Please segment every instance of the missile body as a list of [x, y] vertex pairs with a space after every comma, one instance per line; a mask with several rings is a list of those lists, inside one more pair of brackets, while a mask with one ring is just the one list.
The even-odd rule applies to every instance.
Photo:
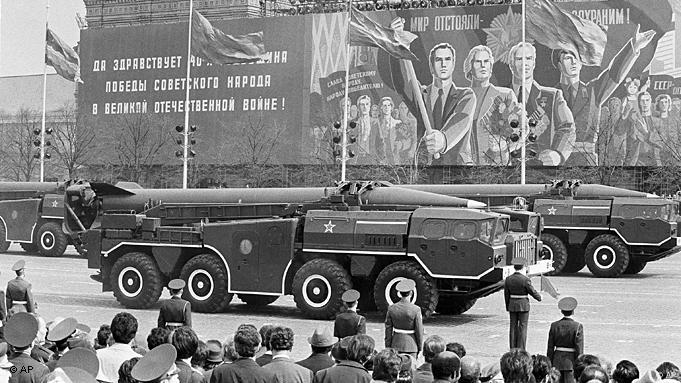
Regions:
[[3, 193], [7, 193], [10, 194], [20, 192], [34, 192], [40, 194], [45, 194], [50, 193], [57, 194], [63, 192], [64, 184], [56, 182], [0, 182], [0, 199], [3, 199]]
[[[396, 185], [402, 188], [429, 192], [446, 195], [453, 195], [463, 198], [490, 197], [513, 197], [517, 196], [526, 197], [550, 197], [550, 191], [554, 189], [551, 184], [527, 184], [523, 185], [515, 184], [449, 184], [445, 185], [431, 184], [417, 184], [415, 185]], [[652, 197], [647, 193], [609, 186], [597, 184], [582, 184], [574, 189], [574, 197], [579, 198], [599, 198], [622, 197]]]

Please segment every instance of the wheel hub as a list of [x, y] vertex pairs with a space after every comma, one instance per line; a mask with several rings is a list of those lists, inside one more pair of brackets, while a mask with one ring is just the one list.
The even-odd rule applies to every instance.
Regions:
[[55, 238], [52, 232], [46, 232], [42, 234], [41, 239], [41, 243], [44, 249], [47, 250], [51, 250], [53, 247], [55, 243]]
[[608, 269], [612, 267], [615, 263], [617, 258], [614, 250], [609, 246], [604, 245], [597, 248], [594, 253], [594, 259], [596, 266], [602, 269]]
[[212, 277], [208, 271], [201, 269], [193, 271], [189, 276], [187, 285], [190, 296], [197, 301], [205, 301], [213, 296], [214, 288], [214, 282]]
[[315, 274], [307, 277], [303, 283], [302, 288], [302, 294], [306, 304], [315, 308], [320, 308], [325, 306], [330, 301], [332, 290], [329, 280], [325, 277], [319, 274]]
[[142, 290], [143, 286], [143, 279], [141, 273], [136, 268], [132, 267], [125, 267], [120, 273], [118, 277], [118, 283], [119, 289], [123, 295], [129, 298], [133, 298], [140, 294]]

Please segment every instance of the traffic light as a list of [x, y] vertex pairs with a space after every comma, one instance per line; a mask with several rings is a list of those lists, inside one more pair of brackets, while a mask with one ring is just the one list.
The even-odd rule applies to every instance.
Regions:
[[193, 135], [198, 129], [196, 125], [191, 125], [186, 131], [184, 125], [177, 125], [175, 128], [176, 132], [181, 134], [175, 137], [175, 141], [177, 145], [179, 145], [181, 149], [175, 152], [176, 157], [184, 160], [184, 155], [185, 135], [188, 135], [187, 140], [187, 159], [193, 158], [198, 154], [190, 147], [196, 144], [196, 140]]
[[37, 159], [41, 159], [41, 144], [44, 145], [43, 150], [44, 154], [43, 159], [50, 159], [51, 155], [46, 150], [47, 147], [51, 146], [51, 142], [47, 136], [51, 136], [54, 130], [50, 127], [44, 128], [45, 135], [44, 139], [41, 138], [43, 130], [40, 128], [35, 127], [32, 132], [37, 137], [33, 141], [33, 145], [39, 150], [35, 153], [33, 157]]

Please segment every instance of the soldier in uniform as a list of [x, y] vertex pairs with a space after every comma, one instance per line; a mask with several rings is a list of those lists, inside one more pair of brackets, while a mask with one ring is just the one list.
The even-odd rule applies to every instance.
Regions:
[[69, 351], [69, 340], [76, 331], [76, 327], [78, 323], [76, 319], [72, 318], [65, 318], [54, 325], [49, 331], [47, 335], [47, 340], [55, 343], [55, 349], [51, 359], [46, 365], [53, 371], [56, 366], [57, 362], [61, 357], [63, 355]]
[[172, 344], [162, 344], [151, 350], [144, 355], [131, 370], [131, 375], [134, 380], [141, 382], [156, 382], [179, 383], [179, 375], [180, 371], [175, 363], [177, 352]]
[[16, 368], [12, 374], [10, 381], [17, 383], [31, 383], [40, 382], [43, 377], [49, 373], [48, 367], [44, 364], [37, 361], [30, 357], [31, 352], [38, 330], [38, 321], [34, 315], [23, 312], [16, 312], [8, 321], [5, 327], [5, 339], [14, 349], [14, 354], [9, 360]]
[[357, 290], [352, 289], [343, 293], [341, 298], [345, 305], [345, 311], [337, 315], [334, 325], [334, 336], [340, 339], [349, 336], [353, 336], [359, 334], [366, 334], [366, 319], [364, 316], [357, 314], [357, 307], [360, 294]]
[[24, 312], [35, 313], [35, 306], [31, 289], [31, 283], [25, 279], [25, 260], [19, 260], [12, 266], [12, 270], [16, 272], [16, 278], [9, 281], [6, 290], [6, 298], [7, 308], [9, 311], [9, 316], [19, 312]]
[[416, 286], [415, 282], [410, 279], [405, 279], [398, 282], [396, 288], [401, 298], [400, 301], [390, 306], [387, 312], [385, 322], [385, 348], [391, 347], [395, 349], [400, 353], [409, 354], [417, 358], [422, 348], [423, 340], [423, 328], [421, 308], [409, 301]]
[[173, 329], [185, 326], [191, 327], [191, 303], [181, 298], [182, 293], [186, 284], [184, 280], [180, 279], [174, 279], [169, 282], [168, 286], [171, 296], [171, 298], [162, 302], [160, 309], [158, 320], [158, 327], [166, 327], [172, 330]]
[[510, 315], [509, 342], [511, 348], [519, 348], [525, 351], [527, 334], [527, 325], [529, 318], [530, 304], [528, 294], [538, 301], [541, 301], [541, 295], [532, 287], [531, 279], [524, 274], [525, 259], [517, 257], [512, 260], [515, 272], [506, 278], [504, 284], [504, 292], [506, 308]]
[[577, 300], [572, 297], [564, 297], [558, 301], [558, 307], [561, 311], [564, 317], [557, 321], [552, 323], [549, 332], [547, 348], [547, 356], [551, 360], [553, 367], [559, 370], [561, 374], [560, 383], [575, 383], [575, 378], [573, 372], [573, 366], [577, 357], [583, 353], [584, 349], [584, 341], [583, 328], [582, 324], [572, 319], [571, 317], [577, 305]]

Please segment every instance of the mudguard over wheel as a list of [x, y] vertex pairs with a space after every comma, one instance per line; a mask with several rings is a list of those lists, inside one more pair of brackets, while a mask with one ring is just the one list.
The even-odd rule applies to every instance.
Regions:
[[396, 289], [397, 283], [404, 279], [411, 279], [415, 281], [416, 285], [416, 291], [413, 297], [413, 303], [421, 307], [424, 318], [433, 314], [437, 307], [439, 294], [434, 279], [427, 274], [415, 261], [399, 261], [391, 264], [384, 268], [379, 274], [376, 280], [374, 288], [374, 300], [379, 311], [386, 312], [389, 306], [399, 300]]
[[616, 277], [620, 275], [625, 271], [629, 264], [630, 256], [626, 246], [617, 236], [610, 234], [602, 234], [590, 241], [586, 248], [585, 260], [590, 271], [597, 277]]
[[190, 302], [192, 306], [192, 311], [211, 313], [220, 312], [225, 310], [233, 298], [233, 294], [228, 292], [228, 275], [223, 261], [217, 256], [213, 254], [202, 254], [191, 258], [183, 267], [180, 274], [180, 278], [186, 281], [187, 284], [184, 290], [183, 298]]
[[630, 260], [629, 264], [625, 270], [624, 273], [625, 274], [631, 275], [640, 273], [645, 267], [647, 264], [647, 262], [643, 261], [634, 260]]
[[36, 244], [32, 243], [20, 243], [21, 248], [26, 252], [31, 254], [38, 253], [39, 251], [38, 247]]
[[439, 314], [452, 315], [458, 315], [462, 314], [467, 311], [476, 303], [477, 299], [468, 299], [458, 296], [454, 295], [450, 295], [440, 294], [437, 307], [437, 311]]
[[554, 270], [546, 275], [556, 275], [560, 274], [566, 265], [568, 257], [567, 249], [564, 243], [555, 235], [547, 233], [542, 233], [541, 238], [543, 245], [541, 254], [543, 260], [551, 260]]
[[67, 238], [62, 229], [61, 225], [55, 222], [46, 222], [39, 228], [36, 238], [36, 243], [40, 254], [44, 256], [54, 257], [58, 257], [64, 254], [68, 243]]
[[118, 259], [114, 264], [111, 271], [111, 283], [114, 295], [119, 302], [124, 306], [128, 308], [148, 308], [158, 301], [163, 288], [161, 274], [153, 258], [147, 254], [138, 252], [131, 252]]
[[352, 288], [352, 282], [349, 274], [339, 263], [333, 260], [325, 259], [314, 259], [304, 264], [296, 273], [293, 280], [292, 287], [294, 299], [298, 308], [308, 317], [316, 319], [331, 319], [340, 311], [342, 304], [341, 297], [344, 292]]
[[6, 241], [6, 230], [4, 226], [3, 222], [0, 222], [0, 252], [6, 252], [12, 242]]
[[243, 294], [238, 294], [238, 298], [248, 305], [257, 307], [266, 306], [276, 301], [280, 297], [276, 296], [265, 295]]
[[561, 273], [564, 274], [572, 273], [576, 273], [583, 269], [586, 264], [584, 256], [584, 251], [577, 246], [570, 246], [568, 249], [568, 255], [566, 263]]

